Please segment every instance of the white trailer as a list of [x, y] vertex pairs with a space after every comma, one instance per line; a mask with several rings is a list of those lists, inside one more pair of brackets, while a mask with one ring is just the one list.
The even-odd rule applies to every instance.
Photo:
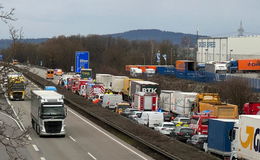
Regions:
[[174, 108], [175, 104], [175, 100], [174, 93], [177, 91], [169, 90], [161, 90], [159, 105], [159, 107], [163, 110], [168, 112], [171, 111], [171, 108]]
[[206, 72], [217, 73], [223, 73], [221, 74], [226, 73], [227, 73], [227, 63], [214, 62], [212, 63], [206, 63], [205, 66], [205, 70]]
[[112, 87], [112, 76], [114, 75], [108, 74], [96, 74], [96, 82], [98, 83], [102, 83], [104, 85], [105, 89], [111, 89]]
[[250, 160], [259, 160], [260, 158], [260, 115], [240, 115], [239, 117], [239, 121], [234, 127], [233, 131], [230, 135], [232, 136], [233, 140], [231, 145], [232, 152], [230, 160], [231, 159], [236, 159], [243, 160], [241, 159]]
[[128, 78], [129, 77], [123, 76], [112, 76], [112, 86], [111, 87], [113, 92], [122, 92], [124, 87], [124, 80]]
[[184, 92], [176, 91], [175, 93], [174, 91], [175, 104], [171, 109], [171, 111], [177, 114], [182, 115], [190, 115], [193, 104], [194, 106], [194, 102], [196, 99], [197, 93], [193, 92]]
[[104, 94], [103, 97], [102, 103], [102, 107], [111, 109], [115, 109], [115, 107], [116, 107], [118, 103], [122, 103], [123, 102], [123, 98], [121, 94]]
[[65, 123], [64, 121], [67, 114], [66, 108], [64, 106], [64, 96], [54, 91], [46, 90], [32, 90], [31, 93], [31, 120], [33, 129], [37, 131], [36, 132], [39, 136], [48, 135], [58, 135], [65, 136]]

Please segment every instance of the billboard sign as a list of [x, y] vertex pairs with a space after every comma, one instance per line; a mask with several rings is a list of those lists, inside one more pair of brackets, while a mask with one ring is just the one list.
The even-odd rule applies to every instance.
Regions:
[[87, 51], [76, 51], [75, 56], [75, 72], [80, 73], [81, 69], [81, 68], [85, 68], [85, 69], [89, 68], [89, 52]]

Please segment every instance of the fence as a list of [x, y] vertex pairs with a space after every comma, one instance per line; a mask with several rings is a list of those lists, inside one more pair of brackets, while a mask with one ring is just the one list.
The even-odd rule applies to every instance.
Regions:
[[176, 70], [175, 68], [167, 67], [157, 67], [157, 74], [164, 75], [174, 76], [178, 78], [191, 80], [201, 82], [208, 83], [220, 81], [224, 81], [228, 79], [235, 79], [240, 78], [245, 80], [248, 81], [250, 87], [255, 91], [260, 92], [260, 79], [258, 78], [249, 78], [234, 76], [230, 74], [218, 74], [202, 71], [188, 71]]

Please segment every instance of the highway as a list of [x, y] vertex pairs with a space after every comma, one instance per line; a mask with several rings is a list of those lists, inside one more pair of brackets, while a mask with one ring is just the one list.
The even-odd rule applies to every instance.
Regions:
[[[128, 144], [124, 142], [120, 139], [109, 133], [100, 127], [81, 116], [75, 111], [69, 108], [68, 109], [68, 115], [65, 121], [66, 125], [66, 131], [67, 133], [65, 138], [59, 137], [44, 137], [40, 138], [34, 130], [31, 130], [29, 138], [30, 144], [26, 146], [26, 151], [23, 152], [25, 158], [29, 160], [31, 159], [34, 160], [77, 160], [122, 160], [126, 159], [133, 160], [148, 160], [153, 159], [140, 151]], [[30, 107], [30, 93], [25, 101], [10, 101], [15, 111], [23, 114], [20, 117], [21, 121], [25, 128], [31, 128]], [[29, 93], [31, 89], [35, 89], [39, 88], [33, 83], [29, 82], [27, 89], [27, 93]], [[35, 74], [37, 71], [39, 76], [45, 76], [45, 72], [40, 69], [33, 69]]]

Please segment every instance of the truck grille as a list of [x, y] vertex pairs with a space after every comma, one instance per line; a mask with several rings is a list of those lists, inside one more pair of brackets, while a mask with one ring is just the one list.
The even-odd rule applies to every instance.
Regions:
[[23, 92], [13, 92], [13, 98], [16, 99], [21, 99], [23, 94], [21, 93]]
[[60, 133], [62, 126], [62, 121], [46, 121], [48, 122], [44, 122], [44, 126], [46, 130], [46, 133]]

